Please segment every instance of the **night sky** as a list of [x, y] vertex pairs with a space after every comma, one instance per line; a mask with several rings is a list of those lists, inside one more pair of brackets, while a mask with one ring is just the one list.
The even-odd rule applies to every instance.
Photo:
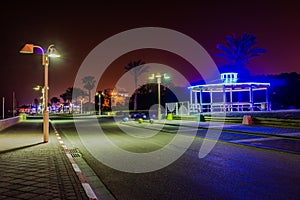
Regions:
[[[41, 1], [30, 3], [26, 1], [13, 3], [13, 0], [8, 3], [2, 3], [0, 9], [1, 33], [1, 57], [0, 61], [1, 85], [0, 95], [6, 99], [7, 107], [11, 107], [12, 95], [14, 90], [19, 105], [30, 103], [41, 94], [31, 89], [37, 85], [43, 85], [43, 69], [41, 65], [41, 56], [37, 54], [29, 55], [20, 54], [19, 51], [25, 43], [33, 43], [45, 47], [53, 43], [62, 56], [60, 59], [51, 59], [49, 69], [49, 99], [54, 96], [59, 97], [67, 88], [72, 86], [78, 69], [89, 52], [104, 40], [123, 31], [140, 27], [162, 27], [172, 29], [183, 33], [194, 39], [206, 49], [217, 65], [223, 65], [227, 61], [213, 55], [218, 52], [216, 45], [225, 43], [225, 37], [233, 33], [238, 34], [245, 32], [252, 33], [257, 36], [258, 46], [267, 50], [267, 54], [252, 59], [247, 67], [252, 75], [265, 74], [278, 74], [284, 72], [300, 72], [300, 17], [299, 6], [292, 1], [244, 1], [225, 1], [212, 1], [192, 3], [188, 1], [166, 1], [158, 3], [151, 1], [122, 1], [118, 2], [98, 1], [78, 3], [73, 1], [45, 2], [41, 5]], [[167, 52], [141, 50], [129, 53], [119, 58], [111, 64], [106, 76], [102, 78], [98, 88], [102, 89], [114, 86], [114, 82], [124, 73], [124, 67], [129, 61], [140, 59], [146, 62], [154, 62], [166, 64], [180, 71], [193, 83], [200, 77], [191, 70], [180, 70], [185, 61]]]

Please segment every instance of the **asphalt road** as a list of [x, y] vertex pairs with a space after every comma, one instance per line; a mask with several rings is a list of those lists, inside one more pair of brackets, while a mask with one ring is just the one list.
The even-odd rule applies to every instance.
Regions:
[[[298, 199], [300, 195], [300, 158], [299, 154], [264, 149], [256, 146], [247, 146], [236, 143], [229, 143], [224, 140], [214, 141], [203, 139], [207, 130], [198, 130], [194, 128], [185, 128], [180, 130], [182, 134], [177, 133], [178, 127], [153, 124], [130, 126], [113, 121], [107, 117], [100, 119], [101, 129], [97, 129], [97, 123], [89, 119], [77, 119], [77, 129], [72, 120], [53, 120], [52, 122], [70, 149], [78, 149], [85, 161], [116, 199], [227, 199]], [[205, 142], [216, 142], [214, 147], [204, 158], [199, 158], [199, 150]], [[230, 133], [222, 133], [220, 138], [231, 140], [236, 139], [236, 134], [230, 138]], [[149, 155], [154, 152], [162, 153], [157, 157]], [[254, 137], [242, 135], [240, 139]], [[178, 155], [178, 159], [169, 159]], [[172, 143], [178, 139], [178, 143]], [[192, 136], [197, 133], [197, 137]], [[191, 145], [187, 144], [192, 141]]]

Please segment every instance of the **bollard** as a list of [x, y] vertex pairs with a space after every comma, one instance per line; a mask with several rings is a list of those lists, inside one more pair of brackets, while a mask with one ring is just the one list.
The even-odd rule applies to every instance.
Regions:
[[21, 121], [25, 121], [27, 119], [27, 115], [25, 113], [21, 113], [20, 115], [20, 119]]
[[197, 117], [197, 122], [204, 122], [205, 120], [204, 116], [202, 114], [198, 114]]
[[244, 115], [243, 118], [242, 124], [245, 125], [252, 125], [252, 117], [249, 115]]
[[129, 120], [129, 118], [128, 117], [124, 117], [123, 120], [123, 122], [128, 122]]
[[167, 120], [173, 120], [173, 116], [172, 113], [168, 113], [170, 114], [167, 114]]

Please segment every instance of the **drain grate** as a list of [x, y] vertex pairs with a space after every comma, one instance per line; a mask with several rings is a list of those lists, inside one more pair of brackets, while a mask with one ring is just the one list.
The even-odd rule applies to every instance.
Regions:
[[73, 158], [77, 157], [81, 157], [81, 155], [78, 149], [76, 148], [72, 148], [74, 149], [69, 149], [70, 153]]

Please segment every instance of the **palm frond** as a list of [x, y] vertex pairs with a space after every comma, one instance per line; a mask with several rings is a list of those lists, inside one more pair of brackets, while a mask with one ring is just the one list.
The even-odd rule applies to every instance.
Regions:
[[268, 52], [264, 49], [256, 47], [255, 46], [257, 43], [256, 37], [254, 34], [250, 34], [246, 32], [239, 36], [237, 36], [233, 33], [230, 35], [225, 37], [226, 41], [226, 45], [220, 45], [222, 44], [217, 45], [217, 48], [223, 52], [215, 54], [216, 56], [220, 56], [225, 58], [229, 60], [231, 62], [229, 63], [234, 63], [240, 67], [242, 67], [249, 63], [248, 62], [250, 58], [258, 56], [263, 53], [264, 53]]
[[229, 60], [230, 62], [231, 59], [232, 58], [227, 55], [222, 53], [217, 53], [213, 55], [216, 55], [214, 56], [222, 57]]
[[234, 55], [231, 49], [228, 47], [224, 45], [219, 44], [218, 46], [217, 44], [217, 48], [225, 53], [225, 56], [226, 54], [229, 58], [233, 58], [234, 56]]

